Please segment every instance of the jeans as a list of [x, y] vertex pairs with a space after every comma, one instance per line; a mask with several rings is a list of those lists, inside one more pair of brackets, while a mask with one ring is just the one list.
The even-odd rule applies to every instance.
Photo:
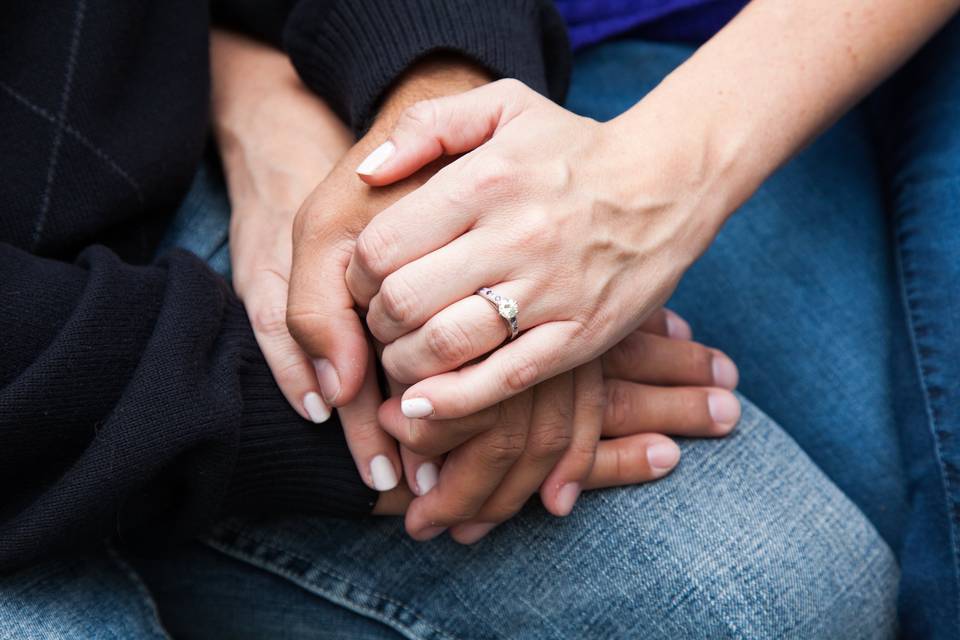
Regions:
[[[210, 637], [253, 638], [893, 638], [898, 567], [889, 543], [900, 545], [908, 509], [894, 397], [896, 326], [904, 321], [895, 286], [895, 261], [886, 237], [880, 176], [871, 158], [864, 116], [854, 113], [769, 181], [732, 221], [684, 281], [671, 304], [689, 319], [702, 340], [726, 349], [741, 365], [742, 388], [783, 425], [783, 429], [746, 399], [738, 431], [724, 440], [682, 440], [683, 462], [672, 475], [654, 484], [586, 493], [570, 518], [553, 519], [535, 503], [474, 547], [461, 547], [444, 538], [420, 545], [405, 537], [398, 519], [291, 518], [259, 521], [227, 520], [197, 544], [124, 560], [113, 549], [79, 559], [55, 560], [0, 580], [0, 636], [13, 638]], [[580, 56], [569, 105], [601, 120], [629, 106], [688, 53], [678, 47], [626, 41], [594, 49]], [[176, 242], [225, 267], [227, 211], [215, 172], [206, 170], [182, 209]]]

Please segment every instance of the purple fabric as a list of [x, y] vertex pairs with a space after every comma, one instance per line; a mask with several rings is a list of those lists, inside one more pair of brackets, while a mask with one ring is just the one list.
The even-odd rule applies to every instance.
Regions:
[[557, 7], [566, 21], [574, 51], [631, 31], [650, 39], [700, 42], [710, 37], [738, 12], [749, 0], [555, 0]]

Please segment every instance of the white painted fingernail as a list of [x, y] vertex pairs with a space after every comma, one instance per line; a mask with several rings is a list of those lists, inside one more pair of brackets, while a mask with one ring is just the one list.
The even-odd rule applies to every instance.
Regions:
[[310, 392], [306, 393], [303, 400], [304, 409], [313, 423], [318, 424], [325, 422], [330, 418], [331, 413], [330, 409], [317, 392]]
[[429, 416], [435, 412], [432, 404], [427, 398], [411, 398], [413, 399], [403, 400], [401, 404], [402, 413], [409, 418], [421, 418]]
[[394, 144], [388, 140], [379, 146], [364, 159], [356, 169], [357, 173], [363, 175], [371, 175], [376, 172], [379, 167], [394, 154], [396, 148]]
[[390, 459], [383, 455], [378, 455], [371, 460], [370, 467], [374, 488], [378, 491], [389, 491], [396, 487], [398, 483], [398, 478], [394, 467]]
[[438, 478], [438, 466], [431, 462], [427, 462], [420, 465], [416, 472], [416, 483], [418, 491], [418, 495], [422, 496], [429, 492], [437, 484]]

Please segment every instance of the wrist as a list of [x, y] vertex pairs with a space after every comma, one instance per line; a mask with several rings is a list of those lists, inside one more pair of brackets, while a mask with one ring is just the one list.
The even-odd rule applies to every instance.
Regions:
[[[694, 236], [701, 237], [708, 244], [733, 212], [748, 199], [767, 175], [757, 168], [758, 157], [749, 151], [741, 128], [728, 126], [698, 101], [676, 95], [673, 89], [662, 84], [629, 111], [603, 125], [608, 143], [619, 173], [628, 176], [650, 176], [687, 204], [679, 209], [689, 217], [684, 221], [700, 230]], [[625, 192], [622, 196], [626, 202], [650, 201], [649, 179], [635, 180], [618, 180]]]
[[365, 138], [385, 138], [393, 128], [397, 120], [406, 108], [423, 100], [462, 93], [493, 81], [493, 77], [485, 69], [463, 57], [452, 54], [435, 53], [428, 56], [414, 64], [401, 75], [386, 95]]

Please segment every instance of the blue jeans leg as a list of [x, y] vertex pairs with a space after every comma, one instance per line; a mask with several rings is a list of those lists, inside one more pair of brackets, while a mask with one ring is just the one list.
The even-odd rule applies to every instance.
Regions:
[[782, 430], [744, 399], [744, 416], [737, 431], [727, 439], [683, 441], [683, 460], [673, 475], [652, 484], [585, 493], [571, 516], [558, 520], [534, 503], [475, 546], [463, 547], [444, 537], [422, 544], [405, 537], [399, 518], [350, 521], [304, 517], [255, 522], [223, 521], [206, 542], [228, 555], [290, 580], [305, 590], [389, 626], [410, 639], [515, 640], [644, 638], [648, 639], [799, 638], [881, 639], [894, 637], [898, 570], [892, 553], [865, 517], [823, 474]]
[[905, 630], [909, 637], [955, 638], [960, 631], [960, 18], [956, 18], [870, 101], [887, 187], [887, 198], [894, 228], [902, 296], [909, 322], [912, 359], [905, 368], [918, 372], [922, 385], [920, 409], [909, 414], [903, 424], [903, 447], [912, 497], [909, 527], [903, 550], [904, 572], [900, 598]]
[[51, 560], [10, 575], [0, 576], [0, 638], [7, 640], [171, 640], [160, 623], [155, 605], [141, 580], [121, 557], [109, 547], [102, 550], [63, 559]]
[[[698, 339], [729, 352], [741, 369], [741, 390], [786, 430], [841, 489], [865, 512], [894, 550], [900, 548], [906, 513], [906, 485], [901, 459], [897, 407], [893, 392], [908, 358], [903, 340], [905, 326], [896, 290], [893, 254], [888, 235], [881, 183], [866, 121], [859, 110], [848, 116], [767, 181], [729, 221], [707, 253], [689, 270], [669, 304], [690, 321]], [[568, 107], [603, 121], [629, 108], [691, 53], [687, 47], [624, 40], [587, 51], [577, 58]]]

